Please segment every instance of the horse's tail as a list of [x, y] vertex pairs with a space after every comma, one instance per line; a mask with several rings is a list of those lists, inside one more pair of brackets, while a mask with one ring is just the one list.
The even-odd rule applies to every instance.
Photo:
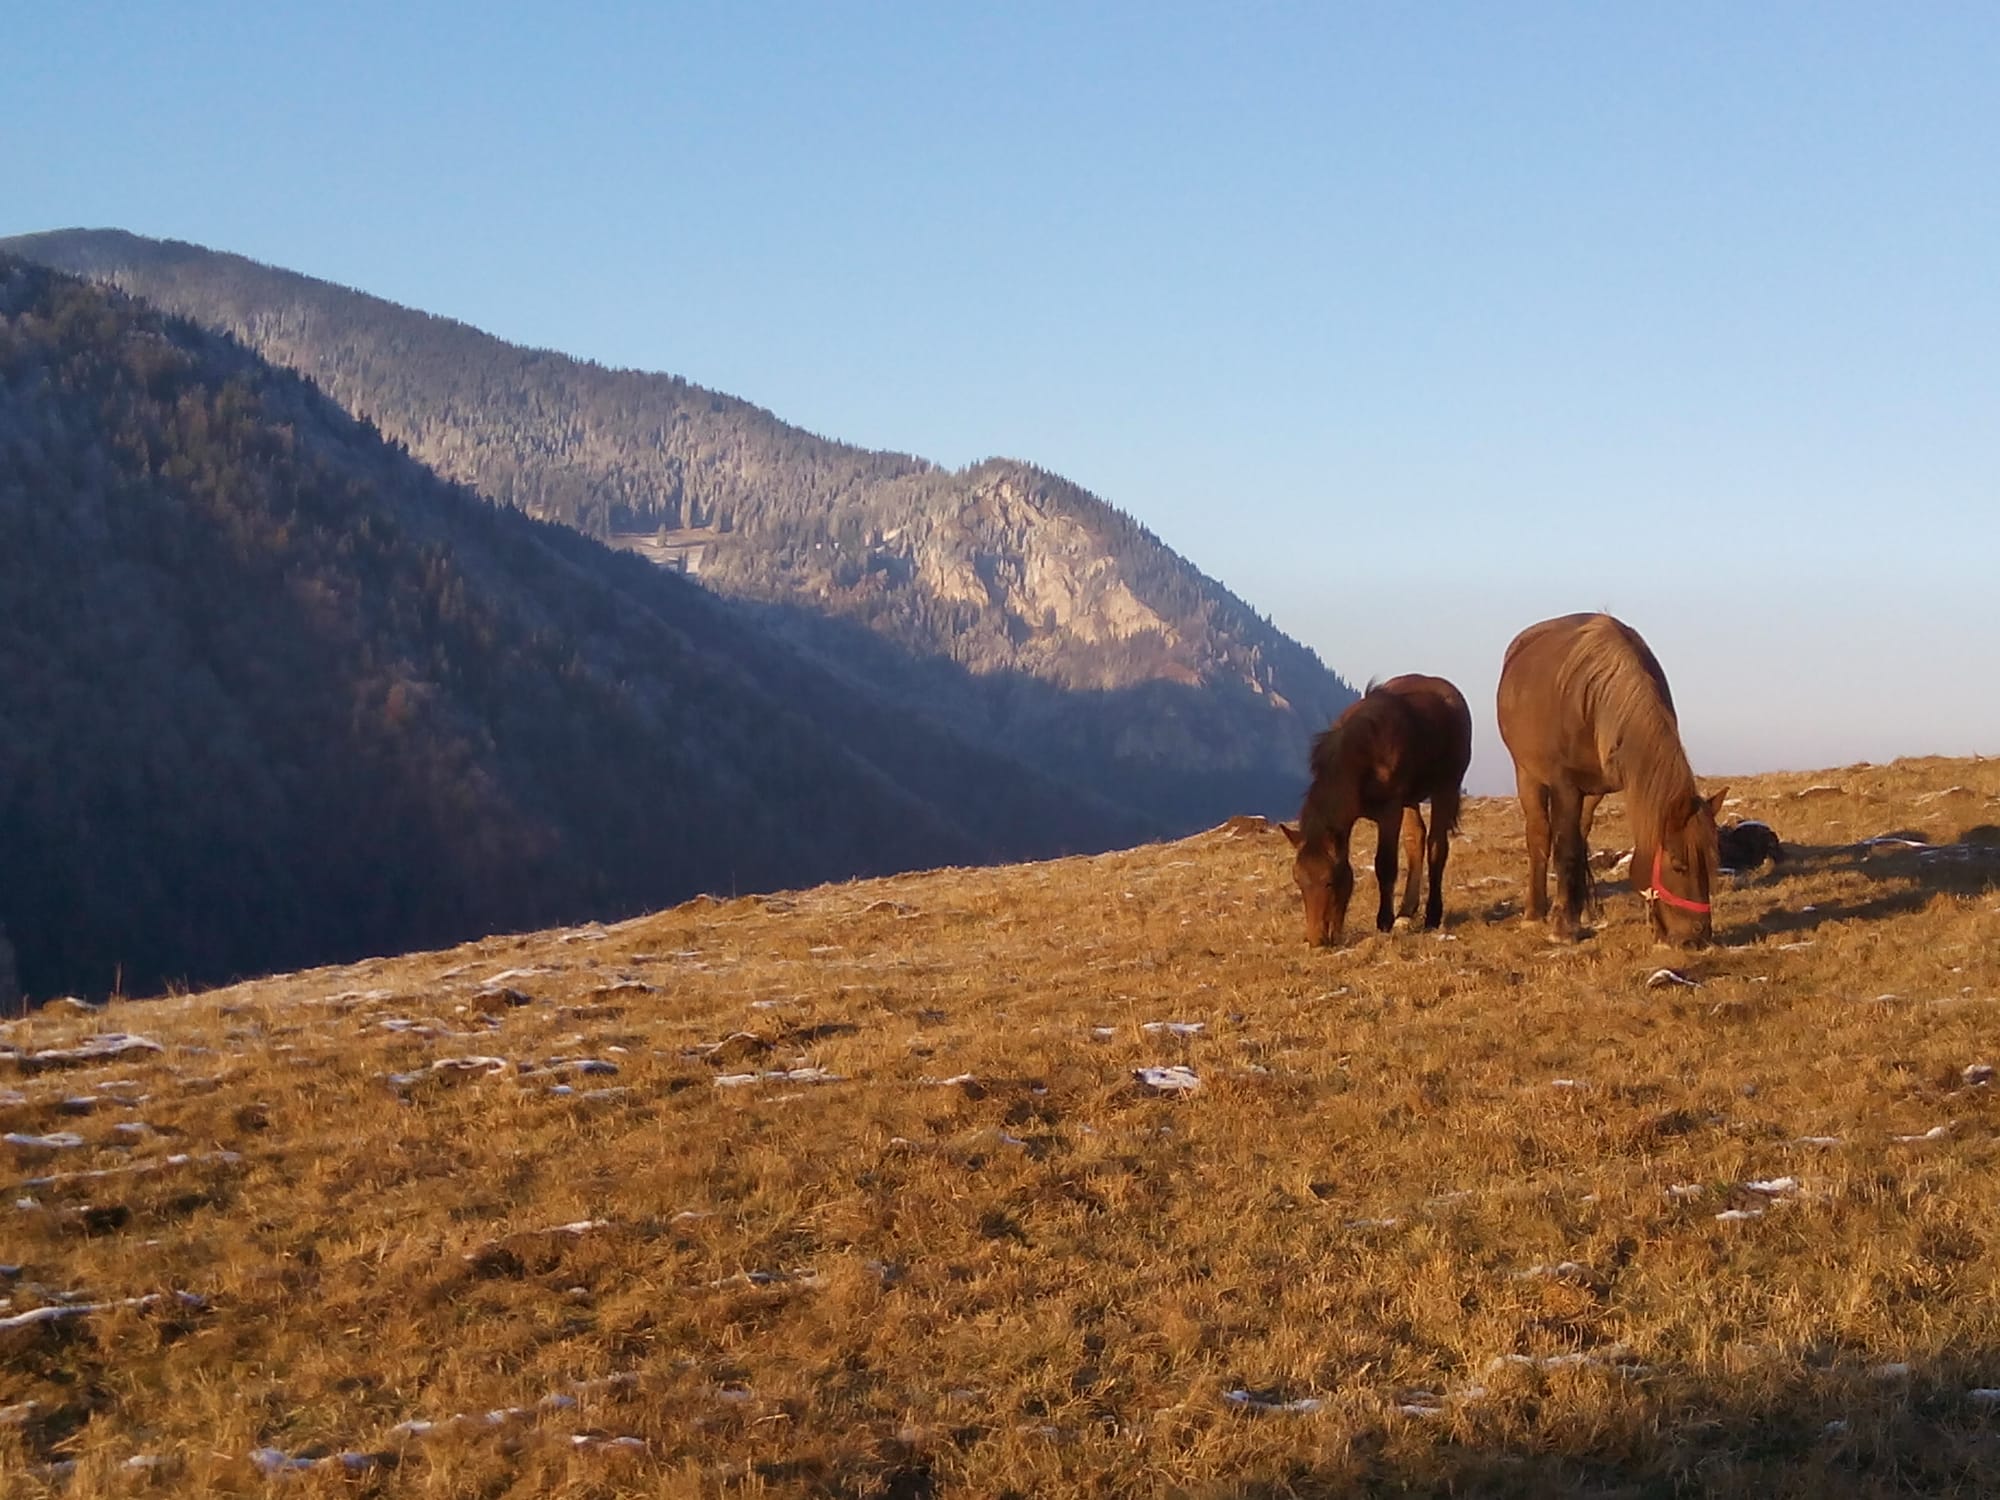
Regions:
[[[1449, 815], [1445, 820], [1444, 832], [1449, 834], [1457, 832], [1461, 822], [1465, 792], [1461, 785], [1458, 796], [1450, 802]], [[1433, 823], [1437, 821], [1438, 808], [1435, 797], [1432, 801]]]

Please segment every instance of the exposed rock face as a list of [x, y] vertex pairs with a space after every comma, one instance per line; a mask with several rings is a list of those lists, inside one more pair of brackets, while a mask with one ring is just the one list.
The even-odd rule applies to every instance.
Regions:
[[[27, 257], [99, 279], [227, 333], [300, 372], [446, 477], [693, 574], [713, 589], [770, 606], [793, 643], [948, 726], [1181, 827], [1204, 826], [1246, 806], [1283, 811], [1302, 787], [1306, 744], [1354, 695], [1315, 658], [1121, 512], [1063, 479], [1023, 463], [996, 459], [952, 473], [908, 455], [862, 450], [808, 435], [756, 407], [667, 376], [612, 370], [500, 342], [465, 326], [234, 256], [107, 231], [69, 231], [0, 242]], [[870, 651], [833, 625], [856, 625], [897, 649]], [[972, 681], [947, 681], [923, 663], [949, 662]]]
[[[961, 509], [926, 528], [900, 527], [915, 581], [941, 599], [998, 611], [1015, 646], [1014, 661], [1071, 687], [1118, 687], [1138, 674], [1099, 670], [1082, 682], [1065, 670], [1065, 647], [1073, 643], [1098, 645], [1152, 635], [1164, 652], [1182, 644], [1176, 627], [1132, 592], [1114, 561], [1076, 518], [1040, 500], [1022, 475], [1002, 471], [979, 486]], [[1180, 681], [1199, 682], [1199, 672], [1187, 665], [1167, 674]]]

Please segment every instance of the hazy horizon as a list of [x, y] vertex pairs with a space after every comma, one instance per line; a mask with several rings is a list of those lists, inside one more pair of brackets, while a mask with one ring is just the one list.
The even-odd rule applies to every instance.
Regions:
[[2000, 702], [1963, 681], [2000, 638], [1988, 577], [2000, 538], [2000, 293], [1990, 272], [2000, 213], [1986, 170], [2000, 144], [2000, 22], [1984, 11], [1705, 7], [1657, 15], [1562, 6], [1334, 14], [1025, 6], [997, 16], [877, 12], [868, 26], [812, 8], [494, 21], [485, 11], [360, 6], [335, 16], [172, 17], [67, 7], [23, 16], [6, 59], [9, 233], [81, 225], [185, 239], [328, 279], [572, 356], [678, 374], [837, 440], [914, 453], [952, 467], [1000, 453], [1051, 468], [1126, 510], [1354, 681], [1416, 669], [1452, 676], [1475, 704], [1475, 790], [1512, 784], [1490, 711], [1500, 651], [1523, 624], [1572, 609], [1607, 608], [1645, 633], [1669, 672], [1696, 767], [1704, 776], [2000, 749]]

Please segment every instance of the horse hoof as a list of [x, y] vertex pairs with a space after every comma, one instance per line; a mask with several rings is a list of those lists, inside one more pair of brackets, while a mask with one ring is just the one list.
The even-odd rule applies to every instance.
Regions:
[[1414, 930], [1416, 924], [1411, 917], [1399, 916], [1392, 925], [1391, 932], [1408, 932]]

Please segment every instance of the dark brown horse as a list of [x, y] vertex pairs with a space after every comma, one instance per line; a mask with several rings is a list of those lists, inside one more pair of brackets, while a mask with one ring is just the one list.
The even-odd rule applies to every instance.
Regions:
[[[1325, 946], [1339, 942], [1355, 880], [1349, 855], [1352, 824], [1364, 817], [1377, 823], [1378, 929], [1392, 930], [1391, 898], [1396, 879], [1399, 824], [1409, 873], [1400, 914], [1415, 917], [1419, 881], [1428, 852], [1429, 888], [1423, 925], [1434, 929], [1443, 921], [1442, 881], [1471, 751], [1471, 719], [1465, 700], [1451, 682], [1413, 673], [1375, 685], [1314, 740], [1310, 760], [1312, 778], [1297, 828], [1281, 825], [1296, 851], [1293, 877], [1303, 895], [1307, 941]], [[1428, 835], [1418, 804], [1427, 799], [1432, 803]]]
[[[1711, 890], [1718, 861], [1716, 816], [1725, 793], [1702, 798], [1684, 751], [1668, 683], [1654, 655], [1635, 631], [1608, 615], [1578, 614], [1541, 622], [1520, 633], [1507, 650], [1498, 688], [1498, 727], [1515, 763], [1529, 856], [1528, 918], [1548, 921], [1557, 937], [1575, 939], [1590, 891], [1585, 832], [1598, 798], [1623, 789], [1635, 840], [1630, 880], [1647, 904], [1655, 936], [1687, 945], [1705, 944], [1711, 936]], [[1552, 855], [1557, 877], [1557, 906], [1550, 912], [1546, 876]]]

